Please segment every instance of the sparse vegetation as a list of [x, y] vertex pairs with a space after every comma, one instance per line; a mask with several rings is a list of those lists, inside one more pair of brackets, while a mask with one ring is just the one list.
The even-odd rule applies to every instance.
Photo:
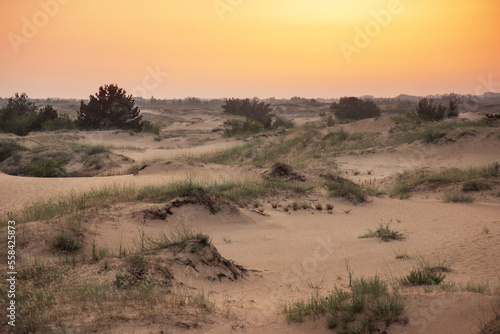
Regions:
[[328, 190], [330, 195], [334, 197], [341, 197], [345, 198], [354, 204], [362, 203], [367, 200], [367, 195], [368, 191], [360, 186], [351, 181], [335, 175], [327, 175], [327, 181], [323, 184]]
[[447, 202], [451, 202], [455, 203], [462, 202], [470, 203], [474, 201], [474, 197], [470, 195], [458, 194], [447, 194], [445, 197], [445, 201]]
[[364, 235], [358, 237], [361, 238], [372, 238], [376, 237], [380, 238], [382, 242], [387, 242], [391, 240], [404, 240], [405, 236], [400, 232], [395, 230], [390, 229], [390, 224], [392, 220], [385, 224], [385, 226], [382, 222], [379, 226], [375, 231], [370, 230]]
[[1, 142], [0, 143], [0, 163], [17, 153], [19, 151], [26, 151], [29, 149], [15, 142], [11, 141], [3, 141]]
[[66, 253], [72, 253], [76, 251], [82, 247], [82, 245], [80, 241], [79, 241], [74, 237], [64, 233], [60, 233], [56, 238], [54, 242], [54, 246], [59, 250]]
[[466, 169], [452, 168], [446, 169], [442, 171], [429, 173], [423, 172], [424, 171], [413, 174], [406, 172], [399, 176], [391, 191], [391, 196], [396, 196], [402, 194], [409, 193], [420, 185], [427, 184], [435, 186], [470, 181], [478, 181], [479, 178], [487, 179], [499, 176], [499, 163], [495, 163], [479, 167], [473, 167]]
[[378, 276], [370, 279], [358, 279], [353, 281], [350, 291], [346, 291], [336, 288], [328, 297], [320, 297], [317, 292], [306, 302], [302, 301], [290, 303], [284, 307], [284, 313], [288, 322], [303, 322], [305, 317], [310, 317], [317, 318], [322, 316], [326, 316], [326, 324], [328, 328], [343, 332], [377, 332], [382, 325], [387, 328], [390, 324], [399, 320], [399, 316], [403, 309], [403, 304], [396, 293], [389, 293], [386, 283], [382, 282]]
[[479, 191], [491, 189], [491, 187], [488, 183], [476, 180], [467, 180], [469, 181], [465, 181], [462, 185], [462, 190], [466, 192], [473, 191]]
[[401, 284], [408, 286], [431, 285], [436, 285], [441, 283], [444, 279], [446, 275], [439, 272], [417, 269], [413, 269], [410, 273], [401, 279]]
[[47, 159], [31, 165], [27, 167], [27, 174], [36, 177], [58, 177], [65, 176], [66, 172], [65, 168], [63, 167], [65, 163], [64, 161], [56, 161], [51, 158]]

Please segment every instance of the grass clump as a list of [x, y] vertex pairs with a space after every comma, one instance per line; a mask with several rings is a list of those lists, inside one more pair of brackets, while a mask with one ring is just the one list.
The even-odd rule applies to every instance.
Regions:
[[446, 275], [440, 272], [436, 272], [427, 270], [418, 269], [414, 269], [407, 275], [401, 279], [402, 285], [409, 286], [433, 285], [437, 285], [441, 283], [444, 279]]
[[467, 180], [469, 181], [465, 181], [462, 185], [462, 190], [466, 192], [473, 191], [479, 191], [491, 189], [491, 187], [488, 183], [479, 181], [477, 180]]
[[142, 126], [141, 132], [147, 133], [151, 133], [159, 136], [161, 132], [162, 124], [157, 122], [153, 122], [146, 120], [147, 121], [143, 121]]
[[387, 284], [376, 277], [369, 279], [362, 278], [353, 281], [352, 286], [350, 291], [346, 291], [336, 288], [328, 297], [320, 297], [317, 293], [310, 298], [307, 302], [302, 301], [294, 302], [286, 306], [283, 311], [288, 322], [303, 322], [305, 317], [309, 316], [316, 318], [322, 316], [326, 316], [326, 326], [331, 329], [336, 329], [341, 332], [350, 332], [354, 333], [363, 332], [373, 333], [378, 331], [381, 326], [387, 327], [392, 323], [398, 320], [403, 308], [403, 304], [396, 294], [388, 292]]
[[391, 191], [391, 196], [396, 196], [403, 195], [410, 192], [420, 185], [427, 184], [435, 186], [464, 182], [466, 189], [476, 187], [481, 187], [480, 183], [484, 183], [479, 179], [487, 179], [499, 176], [499, 163], [494, 163], [492, 164], [479, 167], [474, 167], [462, 169], [456, 168], [449, 168], [438, 172], [428, 173], [420, 172], [412, 175], [412, 174], [405, 172], [399, 176]]
[[65, 162], [61, 160], [56, 161], [51, 158], [33, 164], [27, 167], [28, 175], [36, 177], [61, 177], [65, 175], [66, 171], [64, 167]]
[[458, 194], [447, 194], [445, 198], [446, 203], [447, 202], [451, 202], [455, 203], [462, 202], [470, 203], [474, 201], [474, 197], [470, 195]]
[[391, 240], [404, 240], [405, 236], [400, 232], [395, 230], [391, 230], [389, 226], [390, 226], [390, 222], [389, 222], [384, 225], [382, 222], [379, 226], [375, 231], [370, 230], [364, 235], [358, 237], [361, 238], [372, 238], [376, 237], [380, 238], [382, 242], [387, 242]]
[[87, 145], [85, 150], [88, 155], [92, 155], [108, 152], [108, 150], [105, 146], [101, 145]]
[[82, 247], [82, 244], [76, 239], [75, 238], [64, 233], [60, 233], [56, 238], [54, 242], [54, 246], [59, 250], [65, 253], [72, 253], [76, 251]]
[[339, 176], [331, 175], [327, 176], [328, 181], [323, 184], [328, 189], [330, 196], [337, 197], [342, 197], [348, 200], [354, 204], [362, 203], [367, 201], [367, 190], [358, 185], [351, 181], [343, 178]]

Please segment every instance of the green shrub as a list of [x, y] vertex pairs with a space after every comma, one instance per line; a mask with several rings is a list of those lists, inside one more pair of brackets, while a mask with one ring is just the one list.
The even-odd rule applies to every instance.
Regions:
[[86, 148], [86, 153], [89, 155], [93, 155], [103, 153], [109, 151], [102, 145], [88, 145]]
[[467, 180], [469, 181], [465, 181], [462, 185], [462, 190], [467, 192], [468, 191], [479, 191], [491, 189], [491, 186], [487, 183], [475, 180]]
[[444, 279], [446, 275], [440, 272], [428, 271], [429, 270], [414, 269], [406, 276], [401, 279], [401, 284], [408, 286], [431, 285], [436, 285], [441, 283]]
[[463, 202], [470, 203], [474, 201], [474, 197], [470, 195], [456, 194], [447, 194], [445, 198], [445, 201], [448, 202], [452, 202], [456, 203], [459, 202]]
[[251, 100], [247, 98], [248, 99], [237, 99], [233, 98], [231, 99], [227, 99], [222, 107], [224, 113], [228, 114], [237, 115], [243, 116], [259, 124], [265, 128], [271, 128], [272, 120], [272, 107], [269, 103], [261, 102], [256, 99]]
[[68, 115], [64, 114], [53, 119], [47, 120], [43, 122], [41, 127], [42, 131], [47, 131], [68, 130], [76, 130], [77, 128], [75, 123]]
[[256, 122], [247, 119], [243, 122], [235, 120], [232, 121], [230, 127], [224, 130], [224, 136], [228, 137], [254, 134], [262, 132], [264, 129], [260, 123]]
[[374, 231], [368, 230], [370, 231], [366, 234], [359, 237], [360, 238], [368, 238], [379, 237], [383, 242], [387, 242], [391, 240], [402, 240], [405, 238], [403, 234], [399, 231], [391, 230], [389, 226], [390, 222], [384, 225], [385, 224], [380, 224], [379, 228], [378, 228]]
[[10, 157], [15, 153], [18, 151], [26, 151], [29, 149], [15, 142], [11, 141], [3, 141], [5, 142], [0, 142], [0, 162], [2, 162]]
[[82, 244], [77, 240], [73, 237], [63, 233], [56, 237], [54, 244], [55, 247], [61, 251], [67, 253], [72, 253], [76, 251], [82, 247]]
[[31, 165], [27, 167], [27, 171], [30, 176], [39, 177], [60, 177], [65, 175], [66, 171], [64, 167], [63, 168], [64, 162], [62, 161], [56, 161], [51, 158], [45, 160]]
[[445, 134], [443, 131], [436, 127], [428, 127], [422, 131], [420, 135], [423, 140], [427, 142], [433, 142], [436, 140], [445, 136]]
[[345, 198], [351, 202], [355, 204], [361, 203], [366, 201], [366, 191], [358, 185], [351, 181], [343, 178], [339, 176], [330, 175], [328, 177], [328, 181], [324, 183], [328, 190], [330, 195], [334, 197], [341, 197]]
[[343, 142], [349, 138], [349, 133], [342, 129], [334, 132], [330, 132], [323, 137], [322, 139], [332, 141], [334, 144], [337, 143]]
[[281, 128], [284, 129], [288, 129], [293, 128], [295, 127], [295, 123], [292, 120], [282, 116], [276, 116], [273, 121], [272, 124], [272, 128], [275, 129]]
[[156, 122], [154, 123], [150, 121], [147, 120], [142, 122], [142, 132], [151, 133], [158, 135], [160, 135], [161, 131], [161, 123]]
[[340, 332], [356, 333], [377, 332], [380, 325], [384, 325], [387, 327], [393, 322], [397, 321], [403, 309], [403, 304], [396, 294], [390, 294], [386, 283], [377, 277], [370, 279], [357, 279], [352, 284], [351, 291], [346, 291], [336, 288], [328, 297], [320, 297], [317, 293], [310, 298], [307, 302], [302, 301], [294, 302], [285, 306], [283, 313], [284, 313], [288, 322], [303, 322], [305, 316], [311, 316], [315, 318], [326, 315], [326, 326], [331, 329], [336, 329]]

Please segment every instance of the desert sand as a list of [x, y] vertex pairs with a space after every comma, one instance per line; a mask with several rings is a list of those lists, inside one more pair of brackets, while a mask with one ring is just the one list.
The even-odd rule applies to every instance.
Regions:
[[[439, 291], [426, 292], [418, 288], [404, 288], [400, 292], [404, 305], [405, 323], [391, 324], [386, 333], [477, 333], [480, 327], [494, 317], [500, 283], [500, 197], [495, 195], [500, 189], [497, 178], [494, 188], [477, 194], [473, 203], [450, 203], [444, 201], [445, 192], [459, 188], [456, 184], [437, 189], [425, 188], [414, 191], [412, 197], [404, 200], [384, 194], [370, 197], [368, 202], [355, 205], [342, 198], [331, 198], [321, 186], [303, 195], [289, 194], [259, 199], [261, 213], [251, 205], [243, 206], [229, 204], [214, 215], [200, 203], [171, 209], [173, 214], [164, 220], [144, 217], [143, 212], [163, 204], [138, 202], [110, 204], [89, 215], [84, 222], [84, 234], [92, 237], [94, 242], [115, 252], [121, 244], [132, 247], [140, 234], [153, 235], [174, 230], [180, 223], [210, 236], [212, 243], [222, 256], [249, 270], [247, 275], [237, 280], [209, 281], [195, 273], [177, 268], [174, 274], [190, 286], [208, 294], [215, 304], [215, 310], [202, 317], [197, 325], [188, 329], [157, 317], [152, 322], [124, 314], [109, 318], [111, 325], [105, 332], [118, 333], [238, 333], [330, 333], [323, 318], [306, 318], [303, 323], [288, 323], [281, 311], [286, 303], [308, 298], [315, 293], [326, 295], [335, 287], [348, 288], [347, 260], [355, 278], [377, 276], [390, 283], [395, 283], [419, 264], [419, 259], [438, 263], [445, 262], [451, 267], [444, 280], [459, 285], [474, 282], [486, 285], [489, 292]], [[72, 135], [77, 143], [113, 145], [112, 151], [135, 160], [143, 169], [136, 174], [97, 177], [43, 178], [13, 176], [0, 173], [0, 215], [16, 211], [31, 203], [89, 191], [113, 185], [137, 187], [169, 183], [188, 178], [207, 183], [249, 179], [257, 180], [269, 166], [227, 165], [187, 160], [198, 155], [241, 145], [244, 140], [223, 138], [210, 130], [222, 124], [225, 119], [212, 114], [199, 114], [195, 122], [175, 123], [163, 129], [163, 133], [183, 130], [185, 137], [173, 137], [155, 141], [155, 135], [120, 132], [80, 133]], [[500, 161], [498, 129], [475, 129], [468, 132], [455, 128], [450, 135], [455, 141], [432, 143], [417, 141], [390, 146], [337, 152], [334, 158], [337, 169], [354, 182], [382, 187], [388, 185], [400, 172], [417, 170], [438, 171], [448, 167], [465, 168], [482, 166]], [[54, 262], [60, 261], [48, 241], [62, 227], [64, 217], [24, 223], [29, 241], [19, 252], [25, 261], [43, 257]], [[395, 126], [388, 115], [376, 120], [370, 119], [322, 130], [327, 132], [342, 128], [346, 131], [388, 135]], [[358, 239], [362, 235], [387, 221], [407, 237], [402, 241], [382, 242], [378, 239]], [[311, 209], [285, 212], [284, 207], [294, 201], [307, 202], [313, 205]], [[31, 134], [20, 142], [40, 142], [44, 134]], [[317, 203], [334, 205], [333, 211], [313, 209]], [[310, 180], [318, 177], [312, 164], [306, 174]], [[296, 122], [319, 121], [318, 117], [307, 115]], [[273, 209], [273, 202], [281, 205]], [[396, 259], [403, 253], [405, 259]]]

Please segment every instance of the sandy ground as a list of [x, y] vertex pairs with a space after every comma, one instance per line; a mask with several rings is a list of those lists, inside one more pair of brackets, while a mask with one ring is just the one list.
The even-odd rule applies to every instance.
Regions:
[[[471, 203], [464, 204], [443, 202], [444, 193], [431, 191], [416, 193], [408, 201], [386, 197], [374, 198], [368, 203], [355, 206], [345, 200], [328, 198], [319, 191], [300, 198], [311, 203], [330, 203], [335, 206], [332, 213], [310, 209], [287, 213], [281, 208], [273, 209], [270, 203], [263, 203], [265, 217], [247, 208], [211, 215], [201, 206], [179, 208], [167, 221], [147, 221], [136, 215], [146, 204], [118, 204], [107, 208], [88, 227], [98, 242], [114, 249], [121, 242], [132, 243], [140, 231], [152, 234], [173, 229], [179, 222], [210, 235], [214, 245], [224, 257], [248, 268], [258, 270], [244, 280], [228, 283], [205, 283], [202, 288], [208, 290], [220, 309], [228, 306], [230, 316], [216, 318], [189, 333], [331, 333], [324, 324], [324, 319], [308, 320], [300, 324], [288, 324], [279, 312], [283, 304], [299, 299], [306, 299], [319, 288], [319, 293], [326, 295], [334, 286], [347, 287], [346, 258], [352, 268], [355, 277], [379, 275], [390, 282], [406, 274], [417, 265], [417, 260], [422, 257], [431, 261], [446, 261], [453, 270], [446, 275], [446, 282], [464, 283], [471, 282], [487, 283], [493, 292], [500, 284], [500, 198], [488, 193]], [[0, 173], [0, 214], [19, 209], [26, 203], [113, 185], [137, 185], [160, 184], [186, 178], [189, 174], [206, 181], [251, 178], [257, 178], [263, 169], [250, 166], [223, 166], [212, 164], [190, 164], [171, 161], [177, 157], [229, 147], [239, 142], [235, 140], [217, 140], [191, 148], [183, 140], [179, 148], [169, 149], [161, 148], [167, 143], [153, 141], [151, 137], [139, 135], [133, 137], [133, 146], [146, 148], [140, 151], [116, 148], [118, 152], [144, 163], [160, 157], [164, 162], [152, 163], [139, 174], [93, 178], [44, 179], [12, 176]], [[432, 170], [448, 167], [478, 166], [498, 161], [500, 150], [498, 142], [480, 140], [472, 135], [468, 140], [442, 145], [411, 143], [392, 148], [382, 148], [360, 154], [341, 154], [336, 159], [340, 169], [347, 171], [354, 181], [366, 182], [372, 179], [380, 181], [406, 170], [426, 168]], [[491, 318], [493, 304], [498, 300], [494, 295], [460, 292], [448, 293], [442, 292], [426, 293], [402, 290], [409, 323], [405, 325], [393, 324], [388, 333], [476, 333], [482, 322]], [[391, 220], [392, 227], [406, 234], [405, 241], [380, 242], [375, 239], [358, 239], [360, 235]], [[106, 143], [120, 147], [130, 144], [130, 134], [122, 133], [109, 137], [103, 133], [82, 135], [79, 142]], [[148, 333], [157, 330], [154, 324], [116, 324], [115, 333]], [[215, 127], [220, 120], [206, 119], [197, 123], [173, 124], [172, 129], [191, 127], [204, 130]], [[283, 206], [299, 199], [292, 197], [278, 199]], [[367, 124], [350, 125], [357, 132], [371, 125]], [[396, 254], [407, 254], [410, 258], [402, 260], [396, 259]], [[384, 125], [376, 131], [389, 131], [390, 127]], [[184, 332], [176, 326], [171, 332]]]

